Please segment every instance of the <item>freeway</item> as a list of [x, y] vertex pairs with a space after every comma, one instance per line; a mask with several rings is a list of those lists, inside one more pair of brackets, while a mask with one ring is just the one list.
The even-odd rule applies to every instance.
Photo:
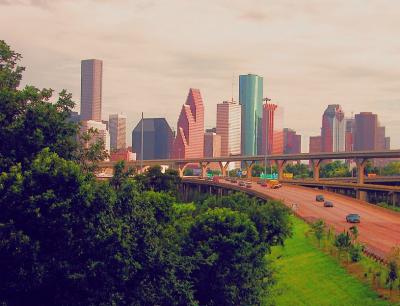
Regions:
[[[400, 213], [395, 212], [366, 203], [359, 200], [340, 195], [326, 191], [316, 190], [304, 187], [289, 185], [285, 185], [279, 189], [270, 189], [253, 183], [251, 190], [223, 180], [218, 183], [209, 182], [199, 179], [189, 178], [184, 178], [183, 181], [205, 184], [212, 184], [244, 191], [266, 199], [269, 198], [281, 200], [290, 208], [295, 203], [297, 207], [296, 212], [301, 218], [311, 221], [318, 219], [323, 219], [330, 227], [334, 228], [337, 233], [349, 228], [351, 224], [346, 223], [345, 218], [347, 214], [356, 213], [361, 216], [361, 223], [357, 224], [359, 231], [359, 241], [365, 244], [369, 251], [384, 259], [391, 250], [393, 246], [400, 245]], [[323, 194], [326, 200], [331, 200], [334, 204], [334, 208], [324, 208], [322, 202], [316, 202], [315, 198], [317, 194]]]

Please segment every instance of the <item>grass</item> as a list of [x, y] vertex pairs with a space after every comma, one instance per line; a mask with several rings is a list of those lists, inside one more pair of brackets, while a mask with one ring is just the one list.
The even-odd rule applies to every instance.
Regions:
[[354, 306], [373, 306], [394, 305], [389, 302], [379, 298], [377, 293], [369, 286], [347, 272], [338, 262], [335, 258], [318, 249], [313, 243], [310, 238], [305, 238], [305, 233], [309, 230], [309, 226], [299, 219], [293, 218], [294, 230], [293, 237], [287, 240], [284, 247], [275, 247], [269, 257], [274, 260], [274, 265], [277, 270], [277, 283], [273, 289], [273, 293], [277, 306], [294, 306], [301, 305], [312, 306], [316, 305], [321, 306], [327, 305]]

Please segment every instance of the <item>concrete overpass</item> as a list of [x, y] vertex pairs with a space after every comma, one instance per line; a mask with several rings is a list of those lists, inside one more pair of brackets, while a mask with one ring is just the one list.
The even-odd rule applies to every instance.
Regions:
[[[266, 200], [273, 199], [281, 201], [290, 208], [294, 209], [295, 214], [307, 221], [312, 222], [318, 219], [323, 219], [329, 227], [333, 228], [338, 233], [349, 228], [353, 224], [348, 224], [345, 219], [347, 214], [356, 213], [361, 216], [361, 223], [357, 225], [359, 229], [359, 240], [366, 245], [367, 252], [373, 254], [379, 258], [384, 259], [390, 252], [394, 246], [400, 245], [400, 214], [362, 201], [323, 190], [317, 190], [303, 187], [284, 184], [282, 188], [276, 189], [267, 188], [257, 184], [253, 184], [251, 188], [241, 187], [234, 183], [223, 180], [217, 182], [191, 177], [183, 177], [183, 194], [191, 188], [197, 190], [200, 188], [206, 188], [200, 191], [221, 194], [220, 190], [228, 190], [241, 191], [253, 196]], [[314, 201], [317, 194], [323, 194], [326, 200], [331, 200], [334, 204], [334, 208], [329, 208], [323, 207], [323, 203]]]

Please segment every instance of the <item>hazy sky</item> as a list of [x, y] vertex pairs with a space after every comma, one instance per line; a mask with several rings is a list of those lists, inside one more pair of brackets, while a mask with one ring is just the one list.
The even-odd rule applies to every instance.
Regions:
[[341, 104], [347, 116], [362, 111], [371, 111], [377, 113], [382, 124], [387, 126], [387, 135], [392, 137], [392, 148], [400, 148], [400, 17], [400, 0], [276, 0], [201, 0], [197, 1], [181, 0], [0, 0], [0, 36], [18, 52], [23, 54], [23, 65], [27, 66], [24, 82], [41, 87], [50, 87], [58, 91], [64, 87], [72, 92], [79, 109], [80, 91], [80, 59], [97, 58], [103, 60], [103, 117], [107, 118], [109, 113], [122, 112], [128, 115], [129, 134], [139, 119], [141, 110], [148, 117], [166, 117], [171, 126], [175, 128], [180, 109], [190, 87], [200, 88], [205, 105], [206, 127], [214, 127], [216, 118], [216, 104], [232, 97], [232, 75], [234, 75], [234, 98], [238, 97], [238, 74], [254, 73], [264, 76], [264, 94], [285, 108], [285, 126], [295, 129], [303, 135], [303, 150], [308, 150], [308, 136], [319, 134], [322, 114], [328, 104]]

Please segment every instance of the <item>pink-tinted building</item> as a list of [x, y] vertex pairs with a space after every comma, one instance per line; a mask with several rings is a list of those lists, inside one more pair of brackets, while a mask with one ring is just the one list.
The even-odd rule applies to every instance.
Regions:
[[284, 154], [294, 154], [301, 153], [301, 135], [299, 135], [293, 130], [288, 128], [284, 128], [283, 130], [284, 140]]
[[239, 103], [232, 101], [225, 101], [222, 103], [217, 104], [216, 132], [221, 138], [221, 156], [240, 155], [241, 151], [241, 106]]
[[189, 91], [186, 102], [182, 107], [177, 124], [177, 134], [173, 146], [173, 158], [202, 158], [204, 155], [204, 107], [201, 95], [200, 90], [191, 88]]
[[284, 151], [284, 143], [283, 120], [283, 109], [275, 104], [267, 104], [269, 103], [263, 105], [262, 130], [262, 153], [270, 155], [271, 154], [282, 154]]
[[311, 136], [309, 140], [309, 153], [320, 153], [321, 151], [321, 136]]
[[127, 118], [125, 115], [119, 114], [110, 114], [109, 117], [109, 124], [110, 142], [111, 150], [118, 150], [126, 148], [126, 124]]
[[344, 117], [344, 113], [340, 105], [336, 104], [330, 104], [326, 109], [324, 113], [322, 118], [321, 139], [321, 152], [341, 152], [345, 150], [345, 138], [346, 122]]
[[221, 155], [221, 136], [213, 132], [206, 132], [204, 135], [204, 157], [220, 157]]
[[131, 161], [136, 160], [136, 153], [133, 153], [131, 148], [129, 149], [124, 148], [113, 152], [110, 155], [110, 161]]
[[95, 59], [90, 59], [86, 60], [81, 60], [81, 110], [80, 119], [85, 121], [92, 120], [101, 122], [102, 102], [102, 61]]

